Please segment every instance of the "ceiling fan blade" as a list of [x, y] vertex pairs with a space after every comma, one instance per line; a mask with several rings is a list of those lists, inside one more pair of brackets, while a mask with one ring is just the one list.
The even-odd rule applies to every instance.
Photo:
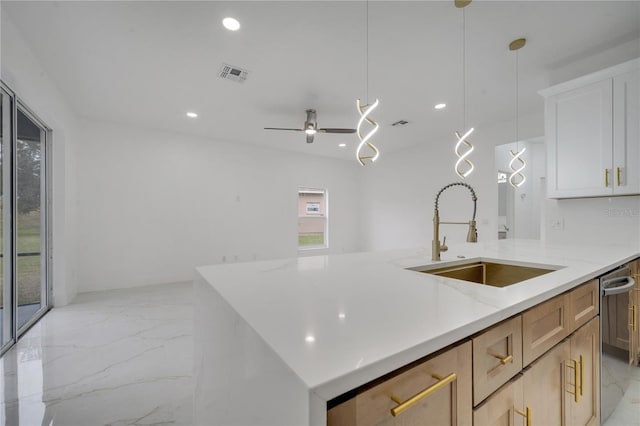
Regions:
[[346, 134], [355, 133], [357, 129], [341, 128], [323, 128], [321, 129], [317, 129], [317, 132], [326, 133], [333, 133]]
[[285, 128], [280, 128], [266, 127], [265, 130], [279, 130], [296, 131], [303, 131], [303, 129]]
[[312, 134], [307, 134], [306, 137], [306, 142], [309, 143], [313, 143], [314, 139], [314, 135]]

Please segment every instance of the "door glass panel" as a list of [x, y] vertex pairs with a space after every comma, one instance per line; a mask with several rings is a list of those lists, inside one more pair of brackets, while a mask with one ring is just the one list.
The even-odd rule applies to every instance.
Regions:
[[16, 237], [17, 259], [16, 271], [18, 316], [18, 329], [28, 322], [47, 303], [44, 299], [44, 272], [42, 254], [43, 220], [42, 196], [44, 192], [42, 187], [43, 153], [45, 133], [39, 126], [20, 110], [18, 110], [17, 121], [17, 139], [15, 148], [16, 168]]
[[10, 238], [11, 220], [10, 187], [11, 183], [10, 174], [10, 163], [8, 154], [11, 141], [12, 125], [12, 99], [3, 89], [0, 93], [0, 257], [0, 347], [11, 341], [13, 337], [12, 306], [11, 263], [11, 243]]

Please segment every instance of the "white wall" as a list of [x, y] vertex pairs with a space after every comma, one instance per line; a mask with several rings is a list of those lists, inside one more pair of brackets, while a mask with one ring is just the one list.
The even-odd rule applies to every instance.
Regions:
[[[547, 200], [545, 206], [547, 218], [546, 223], [546, 239], [550, 241], [570, 242], [579, 243], [593, 242], [604, 245], [611, 244], [636, 242], [640, 244], [640, 196], [635, 196], [622, 197], [555, 200]], [[559, 223], [559, 227], [552, 224]]]
[[228, 262], [297, 256], [298, 186], [327, 188], [329, 198], [329, 253], [351, 252], [358, 249], [358, 220], [361, 212], [357, 194], [360, 167], [355, 163], [233, 144], [140, 128], [82, 119], [81, 124], [82, 143], [79, 147], [78, 176], [78, 275], [81, 292], [167, 282], [191, 280], [195, 266]]
[[64, 305], [70, 302], [77, 292], [77, 284], [75, 263], [75, 200], [74, 145], [77, 141], [76, 130], [77, 125], [75, 116], [56, 87], [5, 12], [1, 15], [1, 56], [0, 77], [30, 109], [34, 111], [48, 126], [54, 129], [52, 147], [53, 172], [52, 177], [53, 190], [52, 215], [53, 227], [52, 231], [54, 244], [53, 251], [53, 299], [56, 306]]

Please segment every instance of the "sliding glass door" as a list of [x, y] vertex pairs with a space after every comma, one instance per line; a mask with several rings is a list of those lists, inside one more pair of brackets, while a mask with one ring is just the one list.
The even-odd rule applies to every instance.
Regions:
[[[13, 98], [3, 88], [0, 93], [1, 99], [0, 106], [1, 110], [0, 117], [0, 177], [1, 181], [0, 186], [0, 258], [0, 312], [0, 350], [5, 348], [14, 340], [13, 305], [13, 295], [11, 281], [11, 252], [11, 208], [10, 191], [12, 179], [9, 154], [12, 137], [13, 121]], [[9, 227], [9, 233], [5, 232]]]
[[1, 185], [0, 203], [1, 215], [0, 234], [2, 242], [1, 246], [0, 301], [1, 316], [0, 350], [4, 351], [49, 309], [47, 214], [47, 165], [46, 158], [49, 130], [7, 87], [2, 85], [2, 116], [0, 153]]

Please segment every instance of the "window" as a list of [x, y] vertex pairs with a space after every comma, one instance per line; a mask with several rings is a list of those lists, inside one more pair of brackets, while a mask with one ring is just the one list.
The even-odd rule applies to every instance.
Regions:
[[311, 188], [298, 188], [298, 246], [300, 250], [328, 248], [328, 245], [327, 196], [327, 191], [323, 189]]

